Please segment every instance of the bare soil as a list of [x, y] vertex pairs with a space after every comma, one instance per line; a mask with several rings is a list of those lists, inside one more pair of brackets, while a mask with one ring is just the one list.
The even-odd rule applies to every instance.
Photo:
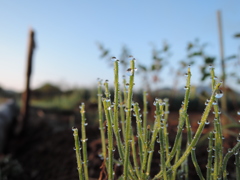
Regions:
[[[18, 161], [23, 170], [18, 176], [9, 178], [15, 180], [70, 180], [77, 180], [78, 178], [76, 167], [75, 151], [73, 149], [74, 144], [71, 127], [71, 120], [73, 116], [80, 117], [71, 112], [63, 113], [57, 113], [34, 108], [36, 109], [32, 109], [30, 119], [28, 125], [21, 136], [15, 136], [11, 135], [8, 141], [6, 152], [8, 154], [14, 159]], [[98, 179], [100, 172], [100, 166], [103, 164], [98, 155], [101, 151], [101, 143], [99, 130], [97, 126], [90, 123], [87, 129], [88, 145], [89, 167], [89, 173], [92, 178]], [[207, 148], [206, 144], [207, 140], [205, 140], [201, 145], [197, 146], [196, 152], [198, 161], [204, 174], [206, 170]], [[175, 138], [178, 120], [178, 112], [171, 112], [169, 118], [169, 127], [168, 125], [170, 143], [172, 144]], [[189, 114], [193, 130], [194, 132], [198, 126], [197, 122], [201, 117], [201, 113], [195, 112], [190, 112]], [[151, 173], [153, 175], [157, 173], [159, 169], [159, 155], [156, 151], [154, 155]], [[231, 136], [225, 137], [224, 144], [225, 150], [230, 147], [233, 147], [236, 142], [236, 138]], [[231, 158], [229, 162], [228, 169], [230, 174], [228, 179], [235, 179], [234, 168], [234, 158]], [[191, 162], [191, 158], [189, 158], [189, 165], [190, 179], [199, 179]], [[212, 127], [211, 123], [204, 130], [203, 134], [206, 134]], [[121, 171], [121, 167], [116, 169], [116, 176]], [[213, 119], [213, 117], [209, 117], [209, 119]], [[181, 146], [186, 146], [186, 143]]]

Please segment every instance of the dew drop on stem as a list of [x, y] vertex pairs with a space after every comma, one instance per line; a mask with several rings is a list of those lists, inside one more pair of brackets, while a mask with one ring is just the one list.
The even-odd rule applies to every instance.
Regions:
[[131, 55], [129, 55], [128, 58], [129, 61], [133, 60], [133, 56]]
[[237, 115], [240, 115], [240, 111], [239, 112], [238, 110]]
[[111, 60], [113, 62], [117, 61], [117, 58], [116, 57], [112, 57]]
[[237, 139], [238, 142], [240, 142], [240, 136], [238, 136]]
[[72, 131], [77, 130], [77, 129], [74, 125], [72, 128]]
[[127, 71], [126, 71], [128, 76], [132, 76], [133, 74], [133, 70], [130, 68], [128, 68]]
[[222, 90], [218, 89], [215, 91], [215, 98], [220, 98], [224, 95], [223, 94]]
[[217, 105], [217, 101], [213, 101], [212, 105], [213, 103], [213, 105]]

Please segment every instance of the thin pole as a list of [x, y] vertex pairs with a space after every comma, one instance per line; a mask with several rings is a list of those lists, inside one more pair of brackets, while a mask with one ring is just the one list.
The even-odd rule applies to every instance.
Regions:
[[[223, 80], [222, 86], [224, 90], [225, 90], [224, 95], [221, 99], [221, 106], [223, 111], [226, 112], [227, 112], [227, 90], [225, 85], [226, 77], [225, 65], [224, 56], [223, 38], [222, 28], [221, 11], [217, 11], [218, 28], [219, 36], [220, 53], [221, 66], [222, 72], [222, 82]], [[226, 122], [226, 118], [224, 115], [223, 118], [223, 124], [224, 124], [228, 123]]]
[[26, 125], [28, 121], [29, 109], [30, 91], [30, 82], [32, 70], [32, 64], [33, 54], [35, 47], [34, 32], [31, 28], [29, 31], [28, 49], [27, 56], [27, 62], [26, 79], [25, 90], [22, 96], [22, 105], [20, 113], [19, 124], [18, 123], [17, 133], [21, 133], [26, 126]]

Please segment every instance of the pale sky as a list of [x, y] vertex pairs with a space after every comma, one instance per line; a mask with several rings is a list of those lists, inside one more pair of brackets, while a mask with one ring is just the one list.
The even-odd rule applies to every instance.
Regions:
[[[152, 1], [134, 0], [113, 1], [107, 0], [96, 1], [73, 0], [69, 1], [63, 0], [39, 1], [23, 0], [25, 1], [14, 0], [8, 1], [0, 0], [0, 86], [8, 89], [23, 90], [25, 79], [25, 73], [28, 31], [31, 26], [36, 32], [36, 38], [37, 48], [34, 55], [33, 70], [31, 85], [34, 89], [45, 82], [50, 82], [69, 87], [77, 86], [82, 87], [94, 87], [97, 83], [96, 78], [108, 79], [113, 83], [113, 71], [108, 65], [105, 60], [100, 59], [100, 52], [97, 47], [96, 42], [102, 43], [106, 48], [111, 50], [111, 54], [117, 57], [119, 56], [123, 45], [127, 45], [131, 52], [138, 62], [148, 65], [151, 61], [151, 51], [152, 49], [151, 42], [159, 48], [165, 40], [170, 44], [173, 55], [170, 60], [170, 66], [165, 67], [161, 74], [163, 86], [173, 87], [173, 73], [169, 74], [169, 69], [177, 64], [179, 60], [186, 56], [186, 47], [187, 43], [197, 38], [202, 42], [210, 43], [207, 49], [209, 55], [219, 57], [219, 44], [216, 13], [218, 9], [222, 11], [222, 18], [225, 55], [237, 54], [240, 43], [240, 39], [233, 38], [233, 35], [240, 32], [240, 1], [236, 0], [211, 0], [207, 1], [193, 0]], [[193, 67], [193, 84], [200, 84], [198, 67]], [[140, 77], [136, 82], [136, 86], [141, 87]], [[234, 82], [229, 79], [227, 83], [232, 87]], [[228, 66], [230, 71], [237, 71], [237, 68], [231, 70], [231, 62]], [[219, 66], [216, 66], [217, 72], [219, 73]], [[182, 78], [184, 84], [184, 78]]]

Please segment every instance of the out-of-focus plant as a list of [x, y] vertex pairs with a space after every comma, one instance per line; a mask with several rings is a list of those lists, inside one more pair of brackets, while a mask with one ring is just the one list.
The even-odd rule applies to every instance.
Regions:
[[[160, 85], [158, 84], [161, 80], [160, 75], [161, 71], [168, 63], [169, 59], [171, 55], [170, 48], [169, 44], [165, 41], [162, 46], [163, 47], [158, 48], [157, 49], [155, 45], [152, 45], [151, 59], [151, 63], [148, 65], [143, 64], [139, 63], [137, 66], [139, 74], [141, 74], [142, 78], [142, 81], [148, 91], [151, 90], [150, 84]], [[128, 47], [124, 45], [122, 48], [120, 56], [119, 61], [122, 66], [123, 70], [124, 73], [125, 71], [129, 65], [129, 55], [131, 58], [131, 52]], [[99, 49], [101, 53], [100, 58], [102, 58], [106, 59], [109, 64], [111, 65], [111, 61], [110, 60], [112, 56], [109, 50], [104, 47], [103, 44], [97, 43]]]
[[[186, 57], [182, 60], [180, 60], [180, 66], [178, 72], [182, 72], [183, 74], [183, 69], [184, 69], [189, 65], [194, 65], [198, 63], [198, 64], [200, 68], [201, 76], [201, 80], [204, 81], [208, 76], [209, 78], [210, 74], [208, 71], [208, 66], [210, 65], [214, 65], [215, 63], [216, 58], [213, 56], [208, 55], [206, 52], [207, 43], [200, 43], [198, 39], [188, 43], [186, 49], [187, 53]], [[199, 63], [200, 61], [200, 65]]]

